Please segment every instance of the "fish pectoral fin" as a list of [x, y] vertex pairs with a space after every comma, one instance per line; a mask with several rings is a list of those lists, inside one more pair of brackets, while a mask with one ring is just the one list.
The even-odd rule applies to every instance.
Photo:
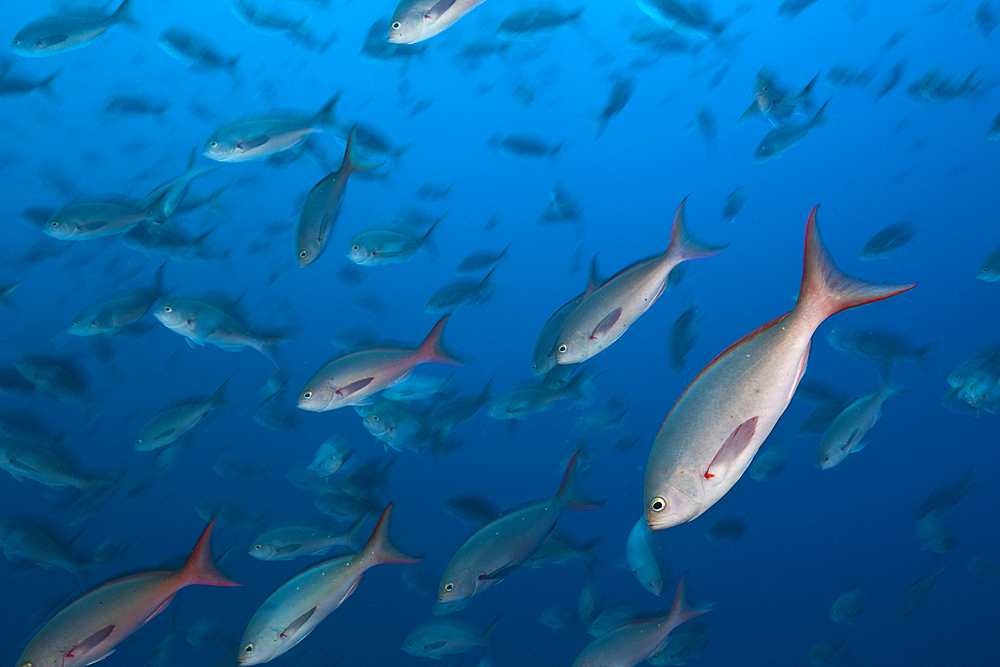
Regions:
[[456, 0], [441, 0], [428, 10], [424, 16], [425, 19], [428, 19], [433, 22], [438, 20], [443, 14], [455, 4]]
[[756, 429], [759, 417], [754, 416], [739, 425], [727, 439], [711, 462], [704, 475], [705, 479], [710, 479], [721, 473], [727, 472], [728, 468], [743, 452], [753, 439]]
[[170, 427], [157, 434], [153, 440], [161, 440], [168, 437], [172, 435], [176, 432], [176, 427]]
[[298, 543], [289, 543], [281, 546], [275, 549], [275, 553], [282, 554], [292, 553], [301, 549], [303, 545]]
[[368, 386], [374, 379], [374, 377], [367, 377], [353, 382], [337, 390], [337, 394], [345, 398], [354, 394]]
[[313, 607], [296, 619], [284, 629], [280, 635], [281, 638], [287, 638], [292, 636], [306, 624], [316, 611], [316, 607]]
[[111, 635], [116, 625], [112, 624], [101, 629], [91, 635], [69, 650], [65, 655], [69, 658], [88, 653], [96, 648]]
[[518, 565], [511, 561], [492, 572], [488, 573], [483, 573], [478, 576], [478, 580], [499, 580], [504, 578], [518, 566]]
[[621, 306], [612, 311], [606, 316], [601, 321], [594, 329], [590, 337], [592, 340], [597, 338], [610, 332], [612, 328], [620, 318], [622, 311]]
[[444, 648], [447, 644], [447, 642], [443, 640], [439, 640], [431, 643], [424, 644], [424, 650], [438, 650]]
[[248, 137], [240, 141], [236, 146], [241, 150], [249, 150], [260, 147], [265, 144], [270, 140], [270, 136], [265, 134], [266, 135], [259, 135]]
[[859, 451], [864, 445], [859, 446], [855, 443], [855, 439], [858, 437], [859, 429], [854, 429], [846, 440], [841, 448], [841, 450], [849, 453], [855, 451]]

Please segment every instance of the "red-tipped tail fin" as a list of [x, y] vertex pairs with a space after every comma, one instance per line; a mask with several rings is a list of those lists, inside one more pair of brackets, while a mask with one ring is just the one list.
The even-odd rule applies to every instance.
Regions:
[[821, 239], [816, 220], [817, 206], [810, 213], [807, 224], [804, 257], [803, 277], [796, 309], [800, 309], [805, 303], [817, 308], [823, 319], [843, 310], [892, 297], [915, 287], [916, 283], [905, 285], [877, 285], [848, 276], [835, 266]]
[[705, 245], [695, 240], [690, 236], [685, 222], [684, 209], [687, 197], [684, 198], [676, 211], [671, 233], [671, 241], [664, 255], [677, 257], [677, 262], [712, 256], [722, 251], [726, 246], [716, 247]]
[[578, 458], [581, 452], [578, 450], [571, 459], [563, 476], [560, 488], [556, 496], [556, 498], [566, 502], [566, 507], [571, 510], [584, 511], [598, 509], [604, 506], [604, 501], [594, 501], [586, 497], [577, 489], [575, 481], [577, 472]]
[[440, 319], [422, 343], [416, 352], [421, 361], [457, 366], [462, 366], [466, 364], [452, 355], [445, 350], [442, 343], [442, 339], [444, 327], [451, 315], [446, 315]]
[[389, 537], [389, 519], [392, 506], [390, 503], [382, 514], [370, 538], [361, 551], [362, 558], [371, 560], [373, 564], [384, 564], [388, 563], [403, 564], [418, 562], [421, 558], [408, 555], [400, 551], [391, 544]]
[[668, 617], [672, 629], [686, 622], [706, 613], [715, 607], [714, 603], [695, 607], [689, 606], [685, 595], [687, 572], [681, 578], [678, 583], [673, 601]]
[[186, 585], [233, 586], [241, 586], [241, 584], [232, 581], [225, 577], [217, 568], [211, 555], [210, 536], [215, 522], [214, 518], [205, 529], [201, 537], [180, 572]]

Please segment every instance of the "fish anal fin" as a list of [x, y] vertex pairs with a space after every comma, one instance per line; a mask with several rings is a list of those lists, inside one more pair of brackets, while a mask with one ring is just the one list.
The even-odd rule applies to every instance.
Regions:
[[306, 624], [316, 611], [316, 607], [314, 606], [295, 620], [284, 629], [280, 635], [281, 638], [287, 638], [293, 636]]
[[341, 604], [353, 593], [357, 586], [360, 580], [360, 576], [352, 585], [348, 591], [344, 595], [340, 602]]
[[704, 475], [705, 479], [711, 479], [719, 472], [724, 472], [744, 451], [753, 439], [756, 430], [759, 417], [754, 416], [739, 425], [729, 436], [711, 462]]
[[98, 647], [104, 641], [109, 637], [114, 630], [115, 626], [114, 623], [101, 629], [91, 635], [69, 650], [64, 657], [71, 658], [80, 655], [84, 655]]
[[162, 602], [146, 619], [143, 623], [144, 624], [148, 622], [153, 618], [163, 611], [170, 603], [175, 595], [171, 595], [171, 596]]
[[348, 397], [367, 387], [374, 379], [374, 377], [367, 377], [350, 383], [340, 388], [336, 392], [336, 394], [343, 397]]
[[600, 323], [595, 328], [590, 337], [592, 340], [609, 333], [621, 316], [622, 312], [621, 306], [612, 311], [602, 319]]

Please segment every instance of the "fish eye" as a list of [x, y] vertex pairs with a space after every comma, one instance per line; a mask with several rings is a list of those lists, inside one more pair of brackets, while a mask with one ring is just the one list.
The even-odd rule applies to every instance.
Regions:
[[561, 353], [565, 353], [569, 350], [568, 349], [567, 345], [563, 344], [558, 348], [558, 352]]
[[449, 582], [445, 584], [444, 589], [446, 592], [450, 592], [454, 590], [454, 584], [451, 582]]
[[311, 391], [307, 391], [303, 393], [303, 397], [304, 399], [308, 399], [312, 398], [313, 393]]
[[379, 416], [377, 415], [372, 415], [372, 420], [376, 422], [379, 421]]
[[245, 646], [243, 650], [245, 654], [249, 654], [253, 652], [255, 646], [251, 643]]
[[[213, 141], [209, 143], [210, 147], [214, 148], [218, 146], [218, 143], [214, 141]], [[252, 651], [252, 646], [251, 649]]]
[[58, 221], [54, 220], [49, 223], [51, 227], [56, 228], [58, 227], [60, 223]]
[[305, 258], [309, 255], [308, 254], [306, 250], [302, 250], [299, 254], [299, 257], [304, 259]]
[[661, 497], [657, 497], [652, 500], [650, 506], [653, 511], [658, 513], [663, 511], [666, 507], [666, 501]]
[[393, 21], [391, 28], [394, 30], [399, 30], [401, 27], [401, 23], [398, 21], [394, 22]]
[[352, 246], [352, 250], [356, 251], [360, 249], [360, 246], [356, 244]]
[[165, 306], [164, 305], [163, 310], [165, 313], [171, 313], [173, 309], [172, 308], [171, 306]]
[[254, 547], [254, 549], [260, 551], [258, 550], [262, 549], [262, 545], [260, 544], [255, 544]]

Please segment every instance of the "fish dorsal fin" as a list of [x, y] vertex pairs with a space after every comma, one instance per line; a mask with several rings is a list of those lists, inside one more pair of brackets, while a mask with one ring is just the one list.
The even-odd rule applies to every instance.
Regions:
[[115, 624], [104, 627], [82, 641], [67, 652], [65, 657], [75, 657], [81, 655], [85, 655], [95, 649], [104, 641], [109, 637], [114, 630]]
[[593, 340], [608, 334], [616, 323], [620, 318], [622, 313], [622, 308], [620, 307], [612, 311], [602, 319], [600, 323], [594, 329], [590, 336], [591, 340]]
[[721, 473], [725, 473], [729, 467], [743, 452], [752, 440], [756, 430], [759, 417], [755, 415], [738, 426], [727, 439], [711, 462], [704, 475], [705, 479], [710, 479]]
[[347, 385], [337, 390], [338, 395], [346, 398], [354, 394], [368, 386], [374, 379], [374, 377], [367, 377], [350, 383]]
[[265, 135], [259, 135], [248, 137], [242, 140], [237, 144], [237, 148], [244, 150], [250, 150], [261, 146], [267, 143], [270, 139], [269, 135], [263, 134]]
[[428, 10], [424, 17], [434, 22], [441, 18], [442, 15], [455, 4], [456, 0], [439, 0], [435, 5]]
[[283, 630], [280, 636], [282, 638], [288, 638], [293, 636], [306, 624], [316, 611], [316, 607], [314, 606], [305, 613], [296, 619]]

